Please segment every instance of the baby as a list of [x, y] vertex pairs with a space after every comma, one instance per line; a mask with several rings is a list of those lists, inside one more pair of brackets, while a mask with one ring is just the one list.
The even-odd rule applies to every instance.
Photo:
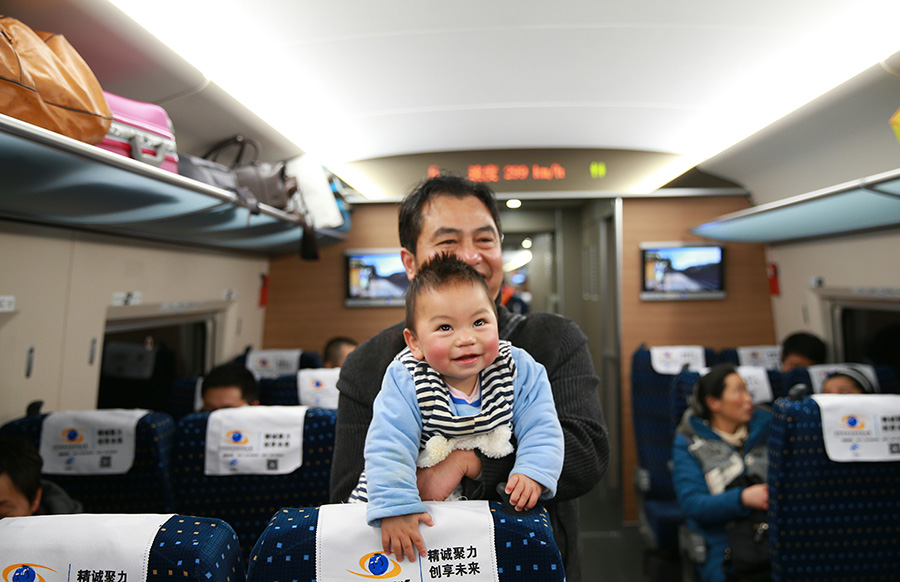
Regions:
[[[563, 462], [563, 438], [545, 369], [526, 352], [499, 339], [496, 307], [483, 276], [455, 255], [438, 255], [422, 265], [406, 293], [406, 347], [389, 366], [374, 405], [365, 445], [365, 471], [350, 500], [368, 501], [367, 520], [371, 525], [381, 525], [384, 552], [414, 561], [414, 548], [423, 557], [427, 551], [418, 529], [420, 523], [434, 525], [417, 490], [416, 468], [434, 466], [456, 449], [478, 449], [482, 454], [496, 459], [515, 452], [516, 460], [505, 489], [517, 510], [531, 509], [540, 498], [553, 498]], [[514, 435], [517, 448], [510, 442]]]

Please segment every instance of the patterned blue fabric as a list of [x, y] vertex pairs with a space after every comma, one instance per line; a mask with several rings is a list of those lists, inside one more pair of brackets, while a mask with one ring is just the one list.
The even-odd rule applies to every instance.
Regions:
[[700, 373], [687, 370], [684, 370], [673, 378], [672, 387], [672, 407], [671, 418], [673, 425], [673, 432], [682, 418], [685, 412], [690, 405], [690, 401], [694, 388], [698, 382], [700, 377]]
[[154, 540], [149, 556], [147, 582], [243, 582], [245, 578], [245, 569], [242, 561], [239, 542], [232, 528], [220, 519], [174, 515], [162, 526]]
[[[86, 513], [169, 513], [174, 511], [174, 500], [170, 471], [170, 462], [175, 432], [175, 422], [169, 414], [162, 412], [151, 412], [141, 418], [136, 425], [135, 459], [132, 467], [126, 474], [112, 475], [46, 475], [46, 478], [59, 485], [73, 498], [81, 502]], [[12, 420], [0, 428], [0, 435], [30, 438], [39, 447], [42, 423], [48, 414]]]
[[173, 382], [170, 397], [168, 411], [173, 417], [176, 422], [194, 411], [195, 396], [198, 377], [178, 378]]
[[[639, 468], [645, 471], [649, 478], [646, 488], [639, 490], [640, 516], [642, 523], [653, 535], [653, 544], [656, 549], [677, 549], [677, 527], [684, 520], [675, 498], [670, 466], [676, 424], [672, 418], [673, 402], [672, 385], [675, 375], [661, 374], [652, 369], [650, 350], [642, 344], [632, 356], [631, 381], [632, 409]], [[707, 362], [713, 362], [714, 352], [707, 348], [704, 353]], [[658, 503], [647, 504], [650, 499]]]
[[328, 502], [330, 477], [334, 440], [335, 410], [308, 409], [304, 426], [303, 465], [292, 473], [284, 475], [254, 475], [208, 476], [204, 474], [204, 464], [208, 413], [194, 413], [179, 421], [175, 442], [173, 462], [173, 482], [176, 493], [176, 509], [181, 513], [214, 517], [228, 522], [234, 529], [240, 539], [244, 558], [248, 557], [255, 542], [277, 510], [287, 506], [315, 506]]
[[269, 379], [263, 378], [259, 380], [260, 396], [260, 403], [264, 405], [299, 405], [298, 379], [296, 374], [292, 374]]
[[900, 565], [900, 462], [837, 463], [829, 460], [824, 451], [820, 411], [814, 400], [790, 401], [780, 399], [775, 403], [769, 443], [769, 533], [772, 546], [773, 581], [818, 582], [897, 580]]
[[[316, 531], [319, 512], [317, 508], [284, 508], [275, 515], [260, 538], [251, 556], [248, 568], [248, 582], [309, 582], [315, 580], [316, 562]], [[543, 509], [525, 517], [512, 516], [503, 512], [499, 502], [489, 502], [495, 528], [495, 542], [499, 578], [501, 582], [512, 582], [522, 580], [539, 580], [543, 582], [561, 581], [565, 579], [560, 553], [553, 539], [552, 531], [547, 512]]]
[[726, 348], [719, 351], [716, 358], [715, 363], [730, 363], [736, 366], [740, 364], [738, 352], [736, 348]]

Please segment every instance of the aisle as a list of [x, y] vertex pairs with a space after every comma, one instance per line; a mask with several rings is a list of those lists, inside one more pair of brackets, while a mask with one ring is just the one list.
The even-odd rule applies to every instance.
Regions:
[[679, 565], [659, 558], [646, 551], [646, 544], [641, 536], [637, 525], [622, 525], [620, 496], [607, 490], [606, 484], [602, 484], [580, 499], [580, 531], [583, 548], [582, 557], [583, 582], [678, 582], [680, 578]]

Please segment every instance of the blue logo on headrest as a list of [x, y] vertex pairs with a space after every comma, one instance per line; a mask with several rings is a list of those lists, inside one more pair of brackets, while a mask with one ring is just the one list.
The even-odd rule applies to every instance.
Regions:
[[243, 445], [248, 444], [249, 440], [249, 435], [241, 430], [233, 430], [226, 433], [225, 438], [226, 442], [233, 445]]
[[48, 567], [36, 564], [26, 563], [16, 563], [3, 569], [2, 576], [3, 582], [45, 582], [45, 578], [38, 573], [37, 569], [47, 570], [55, 573], [55, 570]]
[[865, 428], [866, 426], [865, 422], [863, 417], [856, 415], [851, 414], [843, 417], [842, 422], [845, 428], [857, 430]]
[[71, 444], [75, 444], [83, 442], [85, 438], [82, 430], [74, 427], [69, 428], [65, 429], [61, 432], [61, 439], [65, 442]]
[[359, 564], [364, 573], [355, 572], [351, 570], [346, 570], [350, 573], [362, 577], [372, 579], [385, 579], [394, 577], [400, 574], [402, 570], [401, 565], [380, 551], [370, 553], [365, 555], [359, 560]]

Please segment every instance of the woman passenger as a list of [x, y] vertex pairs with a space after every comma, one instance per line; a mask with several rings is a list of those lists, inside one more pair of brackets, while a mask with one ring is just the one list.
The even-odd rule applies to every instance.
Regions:
[[855, 369], [848, 367], [844, 367], [836, 370], [828, 374], [822, 385], [822, 393], [829, 394], [867, 394], [875, 392], [868, 378], [862, 373]]
[[727, 578], [723, 569], [728, 541], [725, 525], [730, 521], [749, 516], [754, 509], [766, 511], [768, 507], [767, 466], [767, 443], [770, 412], [755, 407], [743, 381], [732, 364], [720, 364], [711, 368], [695, 387], [692, 406], [686, 412], [676, 431], [673, 454], [673, 479], [678, 499], [690, 526], [703, 535], [707, 546], [707, 561], [699, 566], [702, 582], [723, 581]]

